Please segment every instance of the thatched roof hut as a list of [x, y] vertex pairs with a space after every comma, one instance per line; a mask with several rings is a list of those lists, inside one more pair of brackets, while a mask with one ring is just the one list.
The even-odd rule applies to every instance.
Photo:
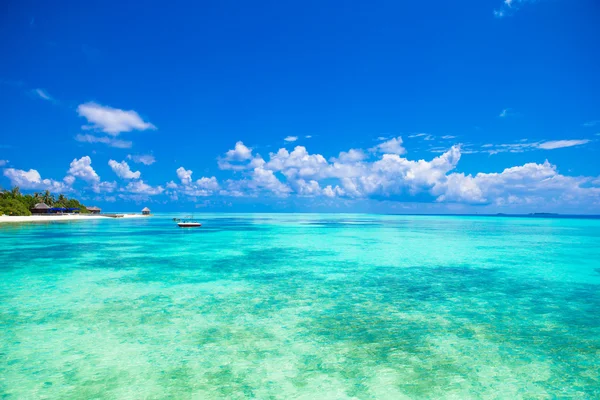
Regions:
[[146, 207], [142, 210], [142, 214], [145, 215], [149, 215], [150, 213], [150, 209], [147, 207]]
[[92, 213], [93, 214], [98, 214], [102, 211], [101, 210], [100, 208], [95, 206], [90, 206], [92, 207], [86, 207], [88, 211]]
[[49, 213], [51, 208], [51, 207], [47, 205], [44, 203], [37, 203], [30, 211], [33, 213], [38, 214], [42, 214]]

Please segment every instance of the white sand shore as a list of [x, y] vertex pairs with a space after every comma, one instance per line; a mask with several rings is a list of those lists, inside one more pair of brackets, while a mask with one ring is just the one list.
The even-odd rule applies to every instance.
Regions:
[[123, 216], [119, 218], [112, 218], [100, 215], [80, 214], [72, 214], [70, 215], [42, 215], [20, 216], [0, 216], [0, 223], [36, 222], [72, 221], [95, 219], [111, 219], [132, 218], [144, 218], [149, 217], [148, 215], [134, 214], [117, 214]]

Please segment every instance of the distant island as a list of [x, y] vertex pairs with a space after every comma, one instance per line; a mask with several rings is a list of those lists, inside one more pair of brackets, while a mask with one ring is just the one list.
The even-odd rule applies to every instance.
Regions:
[[19, 187], [15, 186], [10, 190], [0, 190], [0, 215], [17, 216], [29, 216], [32, 214], [30, 210], [35, 208], [36, 205], [42, 203], [46, 205], [50, 208], [73, 209], [77, 209], [78, 213], [86, 214], [91, 212], [79, 200], [75, 199], [71, 199], [62, 194], [56, 196], [48, 190], [41, 192], [37, 192], [33, 194], [22, 194]]

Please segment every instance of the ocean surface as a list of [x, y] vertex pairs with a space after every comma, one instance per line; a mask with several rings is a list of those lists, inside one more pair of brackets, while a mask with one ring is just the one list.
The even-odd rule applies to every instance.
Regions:
[[200, 214], [203, 228], [186, 230], [176, 227], [171, 219], [182, 214], [165, 214], [143, 219], [0, 225], [0, 399], [270, 399], [343, 399], [600, 398], [600, 219], [582, 219], [302, 214]]

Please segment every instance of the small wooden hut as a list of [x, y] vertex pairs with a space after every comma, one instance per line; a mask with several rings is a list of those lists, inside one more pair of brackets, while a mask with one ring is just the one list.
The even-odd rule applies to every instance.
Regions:
[[101, 211], [101, 209], [95, 206], [90, 206], [92, 207], [87, 207], [87, 209], [90, 213], [95, 214], [99, 214]]
[[142, 210], [142, 214], [145, 215], [150, 215], [150, 209], [147, 207], [146, 207]]
[[30, 210], [32, 214], [46, 214], [50, 213], [51, 207], [47, 205], [44, 203], [38, 203], [31, 209]]

